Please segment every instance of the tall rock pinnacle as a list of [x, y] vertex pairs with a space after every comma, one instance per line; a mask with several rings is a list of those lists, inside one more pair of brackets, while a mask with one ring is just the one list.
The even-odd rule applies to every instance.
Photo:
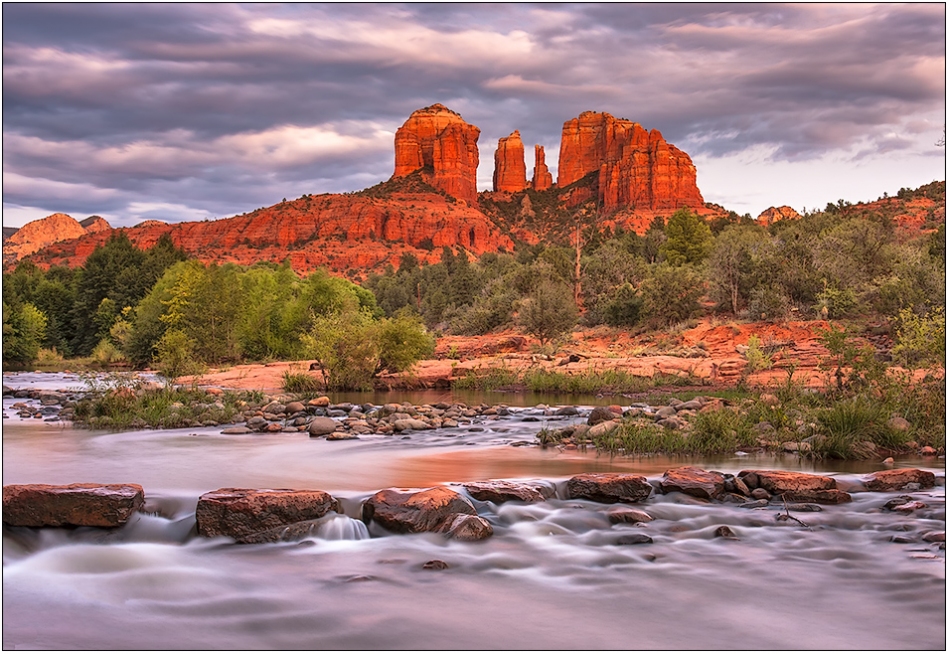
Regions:
[[647, 131], [637, 123], [623, 119], [617, 119], [608, 113], [584, 112], [578, 117], [565, 122], [562, 135], [558, 176], [558, 185], [562, 188], [593, 172], [598, 172], [600, 202], [603, 211], [608, 212], [621, 207], [650, 210], [674, 209], [685, 206], [697, 207], [705, 203], [696, 184], [696, 170], [689, 156], [674, 146], [666, 142], [657, 130]]
[[545, 154], [544, 147], [540, 145], [535, 145], [535, 161], [534, 172], [532, 182], [532, 188], [536, 191], [543, 191], [549, 189], [553, 183], [552, 176], [545, 162]]
[[516, 129], [510, 136], [499, 139], [498, 146], [495, 155], [495, 168], [493, 186], [493, 191], [514, 192], [521, 191], [527, 187], [524, 147], [519, 133]]
[[465, 122], [459, 114], [439, 103], [414, 112], [396, 132], [395, 141], [395, 164], [394, 177], [402, 177], [421, 169], [423, 177], [433, 186], [475, 207], [477, 200], [477, 170], [479, 162], [478, 141], [481, 129]]

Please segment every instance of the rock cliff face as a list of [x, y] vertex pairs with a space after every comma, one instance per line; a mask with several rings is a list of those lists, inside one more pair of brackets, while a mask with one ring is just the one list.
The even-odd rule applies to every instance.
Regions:
[[5, 265], [17, 261], [46, 247], [57, 242], [75, 239], [92, 232], [111, 229], [107, 222], [97, 215], [95, 221], [89, 222], [89, 218], [81, 223], [66, 214], [56, 213], [44, 218], [28, 223], [3, 242], [3, 261]]
[[518, 192], [523, 190], [527, 187], [526, 168], [523, 143], [521, 139], [519, 131], [515, 130], [510, 136], [499, 139], [498, 146], [495, 155], [495, 167], [493, 183], [494, 192]]
[[[307, 196], [235, 217], [213, 221], [170, 224], [150, 221], [125, 230], [131, 241], [143, 249], [153, 245], [167, 232], [176, 245], [203, 262], [231, 262], [249, 266], [259, 261], [281, 262], [288, 258], [294, 270], [304, 274], [323, 267], [353, 279], [361, 279], [369, 272], [390, 263], [397, 266], [402, 254], [409, 251], [422, 261], [438, 262], [442, 246], [466, 250], [475, 255], [502, 250], [513, 251], [514, 243], [479, 211], [429, 189], [403, 187], [415, 177], [388, 182], [384, 191], [371, 189], [357, 194]], [[96, 246], [105, 243], [112, 230], [83, 235], [77, 239], [55, 244], [34, 255], [33, 260], [39, 265], [81, 265]]]
[[440, 104], [416, 110], [395, 134], [395, 164], [394, 177], [403, 177], [421, 169], [425, 180], [434, 187], [468, 203], [472, 206], [477, 206], [477, 170], [479, 162], [478, 141], [480, 129], [465, 122], [459, 114]]
[[779, 220], [801, 219], [801, 215], [795, 210], [789, 206], [784, 205], [779, 207], [771, 207], [762, 212], [757, 218], [758, 222], [768, 226]]
[[617, 119], [608, 113], [582, 112], [579, 117], [566, 122], [563, 128], [557, 185], [562, 188], [594, 172], [598, 174], [598, 191], [601, 211], [608, 213], [620, 208], [655, 211], [673, 210], [682, 207], [701, 207], [705, 203], [696, 184], [696, 170], [689, 156], [674, 146], [666, 142], [658, 130], [647, 131], [637, 123], [623, 119]]
[[545, 162], [545, 154], [544, 147], [540, 145], [535, 145], [535, 161], [534, 172], [532, 182], [532, 188], [536, 191], [543, 191], [551, 188], [553, 181], [552, 176]]

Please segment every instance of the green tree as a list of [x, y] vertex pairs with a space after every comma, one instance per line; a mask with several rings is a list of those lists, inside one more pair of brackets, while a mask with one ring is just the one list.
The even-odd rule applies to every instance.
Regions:
[[667, 239], [659, 248], [660, 255], [672, 265], [695, 264], [700, 263], [708, 257], [712, 249], [713, 241], [711, 230], [703, 219], [688, 209], [680, 209], [671, 216], [665, 228]]
[[712, 298], [722, 305], [728, 306], [733, 314], [737, 315], [739, 311], [747, 302], [749, 294], [757, 280], [755, 265], [755, 250], [760, 243], [768, 238], [767, 232], [761, 228], [741, 225], [728, 225], [716, 239], [709, 260], [709, 274]]
[[26, 366], [32, 363], [36, 358], [40, 347], [45, 337], [46, 319], [45, 315], [30, 303], [25, 303], [18, 306], [11, 306], [3, 302], [3, 366]]
[[696, 271], [688, 266], [674, 266], [664, 262], [653, 266], [648, 277], [642, 282], [641, 291], [643, 302], [642, 312], [645, 318], [657, 326], [668, 326], [689, 319], [700, 311], [699, 299], [705, 294], [704, 281]]
[[568, 332], [576, 325], [577, 313], [570, 287], [562, 282], [549, 279], [542, 279], [526, 299], [521, 301], [518, 313], [518, 323], [526, 332], [539, 339], [544, 345]]

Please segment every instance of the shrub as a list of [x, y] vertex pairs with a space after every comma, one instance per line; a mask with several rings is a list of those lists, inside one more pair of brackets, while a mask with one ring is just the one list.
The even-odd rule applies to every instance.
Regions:
[[704, 293], [704, 283], [700, 276], [692, 268], [685, 266], [676, 267], [665, 263], [653, 267], [648, 278], [642, 283], [643, 314], [646, 319], [658, 326], [667, 326], [682, 322], [694, 316], [700, 309], [699, 300]]
[[576, 325], [577, 313], [573, 300], [571, 289], [565, 284], [549, 280], [542, 280], [531, 293], [529, 297], [521, 302], [519, 309], [518, 322], [522, 328], [545, 344], [571, 330]]
[[203, 363], [197, 359], [194, 352], [195, 342], [182, 331], [177, 329], [168, 329], [158, 342], [157, 347], [156, 363], [159, 371], [169, 386], [173, 386], [176, 380], [183, 376], [200, 374], [204, 368]]
[[123, 360], [122, 352], [107, 338], [103, 338], [96, 346], [93, 350], [91, 355], [94, 362], [99, 365], [104, 367]]
[[748, 364], [748, 372], [755, 372], [770, 368], [772, 364], [770, 357], [765, 354], [761, 347], [761, 342], [758, 336], [753, 334], [749, 338], [747, 344], [748, 349], [745, 354]]
[[644, 300], [628, 282], [616, 289], [615, 295], [607, 303], [603, 311], [605, 321], [608, 325], [616, 327], [633, 327], [639, 322]]
[[908, 367], [931, 366], [945, 368], [946, 358], [946, 319], [945, 308], [941, 308], [919, 317], [909, 309], [905, 309], [899, 313], [900, 326], [897, 331], [896, 345], [893, 347], [892, 354], [895, 360]]
[[867, 447], [866, 442], [887, 449], [897, 449], [906, 442], [906, 436], [888, 426], [889, 416], [884, 406], [865, 397], [859, 396], [837, 402], [830, 407], [821, 411], [817, 418], [823, 438], [814, 439], [812, 446], [815, 456], [826, 458], [867, 458], [875, 454], [872, 448]]
[[790, 308], [790, 300], [778, 284], [766, 284], [755, 288], [750, 293], [748, 307], [749, 317], [754, 320], [778, 321], [785, 318]]

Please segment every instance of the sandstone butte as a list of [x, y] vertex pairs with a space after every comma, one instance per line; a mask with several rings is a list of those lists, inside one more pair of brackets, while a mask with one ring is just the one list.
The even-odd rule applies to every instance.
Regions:
[[780, 220], [789, 220], [800, 219], [801, 215], [791, 207], [785, 205], [777, 207], [770, 207], [761, 213], [756, 219], [758, 223], [768, 226]]
[[552, 176], [545, 162], [545, 151], [543, 146], [539, 145], [535, 145], [535, 159], [534, 172], [531, 185], [534, 191], [544, 191], [550, 189], [553, 184]]
[[64, 213], [55, 213], [44, 218], [29, 222], [3, 242], [3, 258], [4, 264], [16, 261], [26, 256], [34, 253], [54, 243], [78, 238], [87, 234], [105, 231], [111, 231], [109, 224], [100, 217], [94, 216], [81, 222]]
[[481, 129], [465, 122], [459, 114], [440, 104], [435, 104], [414, 112], [395, 133], [395, 164], [394, 177], [403, 177], [419, 170], [423, 170], [423, 178], [434, 187], [468, 203], [472, 206], [477, 206], [477, 170], [479, 163], [478, 140]]
[[500, 138], [495, 155], [495, 169], [493, 181], [493, 188], [495, 192], [510, 192], [514, 193], [524, 190], [527, 186], [524, 146], [520, 136], [519, 131], [515, 130], [510, 136]]
[[673, 210], [683, 207], [700, 208], [705, 204], [696, 182], [696, 170], [688, 154], [666, 142], [658, 130], [647, 131], [640, 124], [624, 119], [618, 119], [609, 114], [588, 111], [564, 123], [561, 142], [558, 184], [562, 189], [592, 173], [598, 173], [598, 197], [602, 212], [608, 214], [620, 208], [636, 210], [661, 211]]

